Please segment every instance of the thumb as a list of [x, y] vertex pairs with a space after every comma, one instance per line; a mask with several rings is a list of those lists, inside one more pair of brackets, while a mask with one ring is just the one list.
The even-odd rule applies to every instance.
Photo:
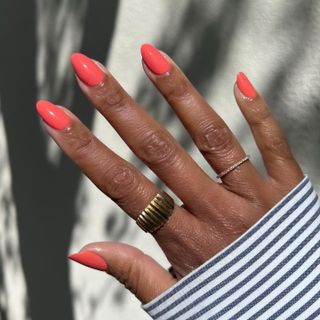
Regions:
[[139, 299], [143, 303], [147, 303], [176, 283], [176, 279], [172, 275], [149, 256], [145, 254], [140, 250], [127, 244], [112, 242], [95, 242], [87, 245], [81, 249], [79, 253], [75, 253], [68, 256], [68, 258], [86, 266], [99, 270], [104, 271], [113, 276], [117, 279]]

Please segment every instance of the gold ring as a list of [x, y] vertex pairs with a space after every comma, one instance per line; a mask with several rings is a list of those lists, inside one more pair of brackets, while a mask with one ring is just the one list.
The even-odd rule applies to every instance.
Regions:
[[174, 206], [174, 201], [166, 192], [162, 191], [156, 195], [138, 217], [136, 221], [137, 225], [145, 232], [153, 233], [160, 228], [166, 223], [173, 212]]

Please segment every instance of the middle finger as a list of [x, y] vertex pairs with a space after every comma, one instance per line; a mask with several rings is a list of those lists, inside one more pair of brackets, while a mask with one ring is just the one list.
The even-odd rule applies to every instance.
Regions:
[[71, 61], [79, 80], [81, 88], [97, 109], [111, 124], [136, 155], [150, 167], [183, 202], [190, 210], [196, 214], [208, 213], [208, 208], [212, 208], [212, 197], [219, 192], [219, 197], [223, 196], [225, 190], [211, 179], [198, 165], [191, 157], [177, 142], [168, 131], [164, 129], [141, 108], [137, 104], [125, 91], [109, 72], [105, 72], [91, 60], [82, 54], [73, 54]]

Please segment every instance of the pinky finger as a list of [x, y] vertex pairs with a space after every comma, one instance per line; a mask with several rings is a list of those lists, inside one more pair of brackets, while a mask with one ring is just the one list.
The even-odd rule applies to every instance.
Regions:
[[69, 255], [69, 259], [77, 262], [91, 268], [106, 272], [114, 277], [119, 281], [137, 297], [144, 304], [150, 301], [175, 284], [177, 280], [154, 260], [149, 256], [138, 249], [129, 245], [115, 242], [95, 242], [87, 245], [80, 250], [80, 252]]
[[241, 71], [237, 76], [237, 80], [234, 89], [235, 98], [240, 108], [250, 127], [257, 145], [261, 153], [267, 171], [269, 175], [274, 181], [290, 188], [292, 187], [302, 180], [303, 174], [291, 151], [283, 132], [277, 121], [273, 116], [265, 101], [256, 91], [246, 76]]

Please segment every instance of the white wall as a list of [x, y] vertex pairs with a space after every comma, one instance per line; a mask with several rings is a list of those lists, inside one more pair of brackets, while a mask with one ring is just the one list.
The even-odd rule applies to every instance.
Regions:
[[[317, 167], [320, 151], [319, 145], [320, 135], [319, 123], [320, 119], [320, 1], [250, 0], [245, 1], [219, 0], [212, 1], [206, 0], [122, 0], [118, 10], [113, 38], [105, 61], [108, 68], [132, 96], [136, 97], [143, 107], [167, 127], [203, 167], [214, 177], [208, 166], [186, 136], [185, 132], [166, 104], [160, 99], [142, 71], [139, 50], [140, 45], [145, 42], [151, 42], [170, 55], [188, 74], [197, 88], [201, 91], [213, 107], [226, 121], [251, 157], [251, 161], [263, 172], [262, 161], [249, 130], [235, 103], [232, 90], [237, 72], [244, 70], [259, 91], [267, 100], [286, 133], [297, 159], [318, 189], [320, 185], [320, 173]], [[152, 255], [166, 267], [168, 263], [151, 237], [143, 233], [108, 199], [87, 180], [83, 178], [79, 190], [77, 206], [77, 222], [73, 228], [70, 252], [76, 251], [89, 242], [115, 239], [141, 248]], [[77, 320], [120, 319], [147, 319], [138, 301], [109, 276], [70, 262], [70, 285], [74, 296], [73, 307]], [[46, 28], [48, 23], [58, 24], [72, 17], [72, 23], [67, 24], [63, 32], [65, 36], [56, 51], [59, 58], [53, 83], [59, 83], [60, 77], [66, 77], [69, 83], [73, 82], [68, 64], [69, 54], [80, 47], [83, 28], [82, 20], [88, 2], [82, 0], [76, 8], [71, 6], [71, 0], [60, 1], [56, 8], [50, 9], [48, 0], [38, 0], [38, 22], [37, 33], [38, 45], [37, 68], [38, 97], [47, 97], [63, 89], [58, 86], [46, 86], [46, 68], [44, 63], [49, 49], [45, 40], [51, 34]], [[138, 166], [147, 175], [156, 181], [155, 176], [135, 158], [108, 123], [96, 113], [93, 132], [112, 149]], [[60, 151], [48, 140], [48, 160], [54, 163], [60, 160]], [[48, 22], [43, 15], [50, 10], [57, 10], [56, 20]], [[20, 288], [17, 292], [21, 296], [25, 292], [22, 271], [20, 271]], [[22, 312], [8, 318], [13, 320], [24, 319]], [[74, 93], [71, 88], [64, 102], [71, 101]], [[113, 218], [113, 227], [106, 230], [106, 222]], [[14, 282], [15, 274], [8, 273]], [[0, 222], [5, 213], [0, 211]], [[5, 254], [0, 250], [2, 258], [6, 259]], [[14, 290], [7, 285], [7, 290]]]

